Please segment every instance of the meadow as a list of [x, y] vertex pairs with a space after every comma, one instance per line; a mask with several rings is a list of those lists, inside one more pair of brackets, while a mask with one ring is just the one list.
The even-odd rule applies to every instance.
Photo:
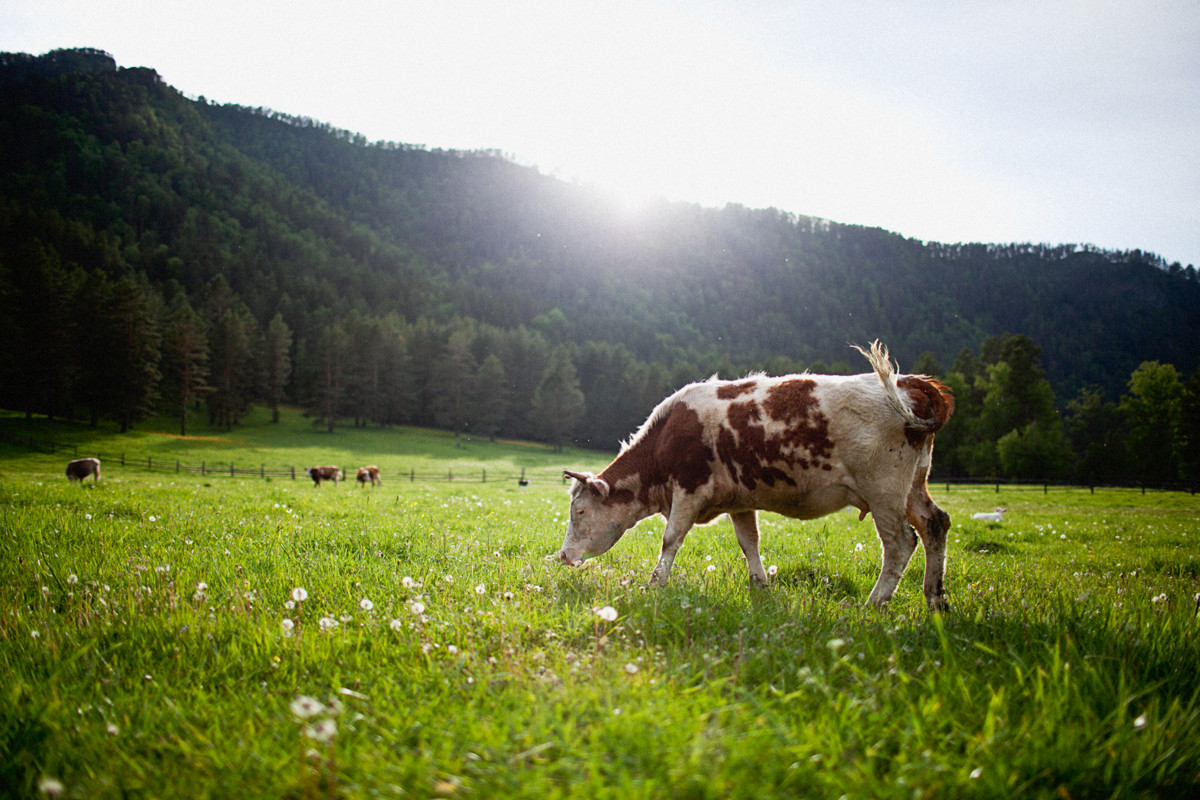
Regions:
[[[752, 591], [728, 520], [692, 532], [666, 588], [644, 588], [658, 551], [662, 519], [646, 520], [605, 555], [576, 570], [545, 558], [560, 546], [566, 521], [566, 486], [553, 478], [563, 467], [599, 469], [607, 454], [465, 439], [418, 429], [315, 431], [293, 413], [275, 427], [258, 415], [230, 434], [204, 430], [183, 440], [153, 421], [131, 435], [0, 414], [2, 430], [138, 458], [236, 460], [267, 464], [380, 464], [386, 483], [377, 489], [288, 479], [164, 473], [106, 463], [99, 484], [68, 485], [64, 457], [0, 442], [0, 792], [7, 796], [126, 797], [760, 798], [765, 797], [1188, 797], [1200, 783], [1200, 499], [1181, 493], [933, 485], [932, 494], [953, 518], [947, 583], [951, 612], [934, 616], [923, 607], [920, 550], [887, 610], [863, 608], [878, 571], [879, 548], [870, 522], [849, 511], [806, 523], [763, 514], [763, 561], [774, 568], [771, 588]], [[489, 476], [488, 482], [404, 480], [412, 471]], [[972, 522], [970, 512], [1007, 506], [1003, 523]], [[493, 479], [525, 470], [538, 480]]]

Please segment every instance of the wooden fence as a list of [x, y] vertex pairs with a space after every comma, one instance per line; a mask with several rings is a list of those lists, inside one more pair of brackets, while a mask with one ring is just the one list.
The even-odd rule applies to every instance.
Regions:
[[[269, 467], [262, 463], [256, 466], [231, 462], [205, 462], [186, 464], [177, 459], [127, 456], [123, 453], [92, 451], [81, 455], [98, 457], [106, 467], [118, 466], [165, 472], [198, 474], [208, 476], [307, 479], [304, 468], [295, 466]], [[930, 480], [933, 486], [944, 486], [946, 492], [952, 492], [954, 487], [992, 487], [997, 494], [1003, 488], [1007, 491], [1035, 491], [1039, 489], [1046, 493], [1052, 488], [1094, 491], [1098, 488], [1132, 490], [1144, 493], [1151, 490], [1183, 491], [1195, 495], [1198, 489], [1196, 482], [1175, 482], [1160, 484], [1133, 482], [1098, 484], [1063, 481], [1026, 480], [1003, 478], [973, 478], [953, 477]], [[522, 486], [534, 484], [565, 484], [566, 480], [559, 469], [529, 471], [522, 469], [520, 473], [489, 471], [485, 468], [473, 470], [422, 472], [411, 469], [382, 474], [388, 481], [485, 483], [494, 482], [515, 482]], [[80, 458], [79, 446], [0, 432], [0, 440], [33, 451]], [[353, 473], [347, 472], [348, 479], [353, 480]]]

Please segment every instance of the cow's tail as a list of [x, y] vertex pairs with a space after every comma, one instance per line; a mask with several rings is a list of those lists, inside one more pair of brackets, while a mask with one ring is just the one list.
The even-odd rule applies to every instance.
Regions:
[[[886, 346], [877, 340], [871, 344], [869, 351], [854, 345], [870, 362], [883, 387], [889, 405], [904, 419], [906, 428], [919, 432], [932, 433], [944, 426], [954, 411], [954, 399], [948, 388], [939, 382], [925, 377], [911, 376], [898, 377], [898, 366], [891, 361]], [[908, 397], [907, 401], [901, 393], [901, 388]]]

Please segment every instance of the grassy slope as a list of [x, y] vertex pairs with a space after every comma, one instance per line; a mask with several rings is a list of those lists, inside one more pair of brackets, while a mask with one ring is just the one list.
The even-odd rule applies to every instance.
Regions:
[[[1200, 502], [1187, 495], [934, 489], [955, 520], [948, 584], [954, 611], [940, 620], [922, 609], [919, 554], [886, 613], [860, 608], [877, 574], [878, 550], [870, 524], [847, 512], [808, 524], [764, 516], [764, 560], [779, 567], [772, 589], [752, 593], [728, 522], [693, 532], [666, 590], [642, 588], [657, 552], [662, 520], [647, 521], [587, 569], [570, 570], [543, 559], [561, 543], [566, 503], [561, 486], [391, 481], [380, 490], [109, 468], [97, 487], [69, 486], [61, 474], [63, 459], [0, 445], [0, 777], [11, 794], [53, 775], [79, 796], [161, 796], [184, 784], [193, 795], [304, 796], [311, 794], [492, 797], [1037, 796], [1184, 795], [1200, 780], [1200, 640], [1196, 625]], [[192, 454], [298, 464], [316, 460], [441, 469], [599, 466], [604, 456], [471, 441], [420, 431], [310, 433], [293, 418], [280, 431], [254, 421], [225, 442], [185, 441], [145, 433], [90, 441], [187, 460]], [[343, 705], [330, 742], [309, 738], [289, 704], [300, 693]], [[971, 522], [968, 513], [1000, 503], [1011, 510], [1001, 526]], [[298, 585], [309, 599], [290, 609], [285, 605]], [[63, 425], [52, 438], [94, 436]], [[593, 612], [606, 604], [621, 615], [609, 623]]]

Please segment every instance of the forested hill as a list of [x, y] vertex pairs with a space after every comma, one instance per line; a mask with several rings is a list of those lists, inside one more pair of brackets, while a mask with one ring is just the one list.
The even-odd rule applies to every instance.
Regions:
[[[576, 357], [658, 375], [646, 396], [679, 379], [754, 369], [863, 368], [846, 344], [882, 338], [906, 368], [927, 351], [943, 364], [1003, 333], [1026, 334], [1040, 347], [1043, 367], [1060, 399], [1093, 384], [1115, 399], [1141, 362], [1156, 359], [1191, 374], [1200, 355], [1200, 287], [1194, 270], [1137, 250], [1115, 252], [1073, 245], [923, 243], [878, 229], [732, 205], [719, 210], [665, 201], [632, 215], [596, 191], [549, 177], [493, 152], [461, 152], [376, 142], [313, 120], [184, 97], [148, 68], [122, 69], [102, 50], [69, 50], [42, 55], [0, 54], [0, 272], [9, 305], [72, 282], [128, 280], [168, 304], [187, 303], [210, 314], [244, 306], [261, 337], [275, 318], [287, 327], [295, 369], [281, 390], [285, 400], [319, 403], [325, 330], [348, 319], [384, 320], [404, 338], [415, 398], [393, 417], [432, 423], [438, 396], [421, 394], [432, 369], [423, 357], [454, 352], [453, 332], [467, 330], [472, 369], [494, 353], [508, 370], [509, 401], [526, 399], [540, 375], [516, 377], [520, 351], [574, 342]], [[37, 340], [25, 324], [50, 324], [27, 309], [0, 324], [8, 342]], [[590, 416], [600, 414], [605, 390], [577, 362]], [[602, 425], [602, 443], [647, 409], [641, 399]], [[23, 369], [9, 357], [9, 375]]]

